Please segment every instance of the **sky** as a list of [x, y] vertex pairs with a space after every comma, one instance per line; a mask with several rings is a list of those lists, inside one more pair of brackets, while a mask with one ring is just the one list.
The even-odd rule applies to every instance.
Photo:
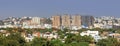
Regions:
[[54, 15], [60, 14], [64, 15], [62, 14], [69, 14], [73, 15], [76, 14], [85, 15], [100, 16], [111, 16], [120, 17], [120, 0], [0, 0], [0, 19], [5, 19], [3, 18], [12, 17], [10, 16], [15, 17], [21, 17], [25, 16], [38, 17], [50, 17]]

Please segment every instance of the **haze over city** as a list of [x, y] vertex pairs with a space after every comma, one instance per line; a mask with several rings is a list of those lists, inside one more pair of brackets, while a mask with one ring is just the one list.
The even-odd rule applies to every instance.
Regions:
[[0, 46], [120, 46], [120, 7], [120, 0], [0, 0]]
[[120, 15], [119, 13], [120, 9], [119, 10], [120, 6], [119, 4], [120, 0], [0, 0], [0, 19], [4, 19], [4, 18], [12, 16], [15, 17], [31, 16], [46, 17], [50, 17], [57, 14], [78, 14], [85, 15], [100, 16], [111, 16], [120, 17], [119, 15]]

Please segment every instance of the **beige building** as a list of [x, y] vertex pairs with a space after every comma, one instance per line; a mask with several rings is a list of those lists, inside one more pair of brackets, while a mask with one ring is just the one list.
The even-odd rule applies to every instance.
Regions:
[[74, 15], [76, 16], [72, 16], [72, 24], [70, 25], [74, 26], [79, 27], [81, 26], [81, 16], [79, 15]]
[[120, 43], [120, 34], [118, 33], [114, 33], [112, 34], [108, 34], [114, 38], [116, 38]]
[[60, 16], [52, 16], [52, 27], [55, 28], [59, 28], [61, 24], [60, 21]]
[[40, 18], [38, 17], [33, 17], [31, 21], [31, 24], [34, 25], [40, 25]]
[[62, 19], [62, 26], [65, 27], [70, 27], [71, 25], [70, 16], [66, 14], [64, 15], [63, 15], [61, 19]]

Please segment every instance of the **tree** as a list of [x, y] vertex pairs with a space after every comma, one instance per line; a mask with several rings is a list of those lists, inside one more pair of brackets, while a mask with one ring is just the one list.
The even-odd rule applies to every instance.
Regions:
[[56, 39], [51, 41], [50, 42], [50, 46], [63, 46], [64, 43], [61, 43], [63, 42], [58, 39]]
[[19, 46], [23, 46], [26, 42], [24, 38], [20, 36], [22, 35], [19, 33], [12, 33], [12, 34], [6, 37], [7, 39], [11, 40], [15, 40], [21, 45]]
[[41, 38], [35, 38], [34, 40], [33, 38], [32, 45], [33, 46], [47, 46], [47, 39]]
[[118, 39], [113, 38], [109, 38], [107, 39], [103, 39], [97, 42], [97, 45], [100, 46], [119, 46], [118, 42], [119, 43], [117, 40]]
[[11, 33], [11, 34], [6, 37], [7, 36], [4, 36], [0, 37], [0, 45], [3, 46], [25, 46], [26, 42], [23, 37], [21, 37], [20, 33]]
[[7, 46], [20, 46], [19, 42], [16, 40], [10, 40], [8, 39], [4, 41], [6, 42], [2, 45]]
[[67, 35], [66, 33], [67, 38], [65, 40], [66, 45], [67, 43], [71, 43], [75, 40], [73, 36], [75, 36], [75, 34], [68, 33]]
[[93, 42], [93, 38], [90, 36], [81, 36], [81, 37], [80, 41], [83, 42], [87, 42], [92, 43]]
[[65, 40], [66, 45], [68, 43], [72, 43], [77, 42], [77, 43], [81, 42], [85, 42], [92, 43], [93, 42], [93, 38], [90, 36], [82, 36], [69, 33], [68, 35], [67, 33], [67, 38]]
[[89, 46], [89, 43], [87, 42], [78, 42], [80, 43], [75, 42], [77, 43], [72, 43], [69, 45], [74, 46]]

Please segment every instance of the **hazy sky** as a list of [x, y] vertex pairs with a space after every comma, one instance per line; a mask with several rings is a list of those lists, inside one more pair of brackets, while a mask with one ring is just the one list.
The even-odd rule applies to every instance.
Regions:
[[33, 16], [46, 17], [58, 14], [79, 14], [86, 15], [101, 16], [111, 16], [120, 17], [120, 0], [0, 0], [0, 18], [5, 18], [11, 16], [15, 17], [28, 16]]

